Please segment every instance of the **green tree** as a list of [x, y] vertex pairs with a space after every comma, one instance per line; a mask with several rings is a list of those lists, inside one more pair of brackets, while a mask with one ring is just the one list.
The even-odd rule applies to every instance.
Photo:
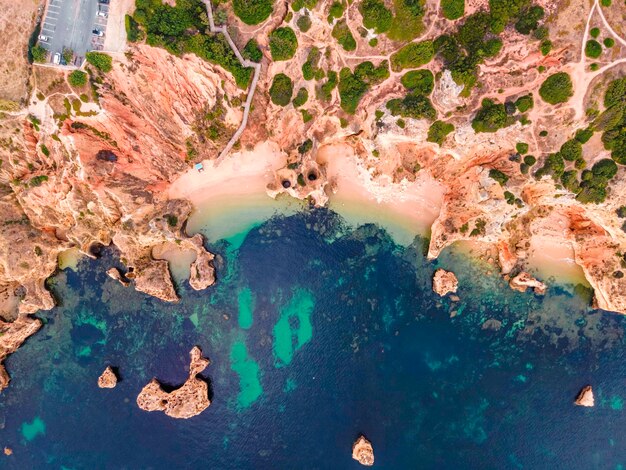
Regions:
[[112, 57], [104, 53], [98, 52], [86, 52], [86, 58], [87, 62], [92, 65], [97, 69], [101, 71], [106, 73], [112, 70]]
[[312, 25], [312, 22], [308, 13], [299, 17], [296, 23], [301, 32], [308, 32]]
[[446, 19], [451, 20], [455, 20], [460, 18], [464, 15], [465, 5], [464, 0], [441, 0], [441, 7], [443, 15]]
[[356, 49], [356, 42], [345, 20], [339, 20], [335, 25], [332, 31], [332, 35], [338, 42], [344, 50], [348, 51], [352, 51]]
[[258, 63], [261, 62], [263, 55], [256, 40], [252, 37], [246, 44], [244, 48], [241, 53], [244, 58]]
[[527, 94], [529, 95], [525, 95], [520, 97], [515, 101], [515, 105], [520, 113], [524, 113], [529, 110], [533, 108], [534, 104], [533, 96], [532, 93]]
[[390, 10], [385, 7], [385, 3], [381, 0], [362, 0], [359, 6], [359, 10], [363, 18], [363, 25], [369, 29], [373, 29], [378, 34], [385, 33], [391, 28], [393, 16]]
[[434, 47], [433, 42], [429, 40], [415, 43], [411, 43], [405, 46], [391, 56], [391, 62], [392, 70], [396, 72], [400, 71], [406, 68], [417, 68], [430, 62], [434, 55]]
[[291, 59], [295, 55], [298, 45], [297, 39], [294, 31], [289, 27], [279, 27], [270, 34], [269, 39], [270, 52], [274, 61], [282, 61]]
[[308, 98], [308, 92], [306, 88], [300, 88], [295, 98], [293, 99], [293, 103], [294, 107], [299, 107], [303, 105], [307, 102]]
[[241, 19], [245, 24], [252, 25], [258, 24], [266, 20], [271, 14], [273, 10], [273, 4], [272, 0], [233, 0], [233, 8], [235, 15]]
[[273, 103], [279, 106], [287, 106], [291, 101], [293, 90], [293, 84], [291, 79], [287, 75], [280, 73], [274, 76], [272, 84], [269, 91], [270, 96]]
[[550, 104], [556, 104], [566, 102], [573, 94], [573, 85], [570, 76], [565, 72], [559, 72], [549, 76], [542, 84], [539, 90], [539, 94], [543, 100]]
[[399, 116], [407, 118], [422, 119], [427, 119], [432, 120], [436, 118], [437, 114], [429, 98], [417, 93], [409, 93], [402, 99], [393, 99], [387, 102], [386, 106], [390, 111], [393, 116]]
[[87, 74], [83, 72], [78, 70], [75, 70], [69, 74], [68, 79], [69, 82], [71, 86], [76, 87], [81, 87], [87, 84], [87, 78], [88, 78]]
[[46, 61], [48, 52], [45, 48], [38, 44], [31, 47], [30, 52], [33, 61], [37, 63], [43, 63]]
[[438, 145], [442, 145], [446, 138], [448, 134], [454, 131], [454, 125], [443, 121], [438, 120], [433, 122], [428, 130], [427, 141], [437, 143]]
[[590, 58], [597, 58], [601, 55], [602, 51], [602, 47], [600, 43], [593, 39], [589, 40], [588, 40], [585, 46], [585, 55]]
[[428, 95], [431, 93], [434, 87], [434, 77], [431, 71], [427, 69], [421, 69], [419, 70], [413, 70], [406, 73], [401, 77], [401, 82], [406, 88], [419, 94]]
[[475, 132], [495, 132], [499, 129], [507, 126], [512, 123], [509, 119], [506, 113], [504, 104], [498, 103], [488, 99], [484, 99], [481, 107], [472, 121], [472, 126]]

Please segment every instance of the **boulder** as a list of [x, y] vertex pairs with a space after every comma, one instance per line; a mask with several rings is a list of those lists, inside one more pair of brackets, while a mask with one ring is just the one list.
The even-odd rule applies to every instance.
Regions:
[[98, 387], [103, 388], [114, 388], [117, 384], [118, 379], [115, 373], [111, 367], [108, 365], [98, 379]]
[[590, 407], [594, 407], [594, 397], [592, 387], [589, 385], [583, 387], [576, 399], [574, 403], [579, 406]]
[[547, 288], [545, 284], [539, 281], [526, 272], [521, 272], [516, 276], [511, 279], [509, 284], [511, 288], [520, 292], [526, 292], [527, 288], [532, 288], [536, 294], [542, 295], [545, 294]]
[[352, 454], [352, 458], [358, 461], [361, 465], [368, 466], [372, 466], [374, 463], [374, 454], [372, 445], [362, 434], [355, 442], [353, 445]]
[[449, 271], [446, 271], [442, 269], [438, 269], [435, 273], [433, 279], [433, 290], [441, 296], [445, 296], [448, 293], [456, 293], [458, 286], [458, 281], [454, 273]]

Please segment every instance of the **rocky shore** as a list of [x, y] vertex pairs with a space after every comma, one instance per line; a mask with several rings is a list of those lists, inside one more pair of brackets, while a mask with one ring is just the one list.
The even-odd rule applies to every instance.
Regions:
[[199, 414], [211, 405], [208, 394], [208, 385], [206, 381], [197, 377], [210, 363], [209, 359], [203, 357], [200, 348], [196, 346], [190, 352], [190, 365], [188, 378], [182, 386], [170, 392], [165, 392], [156, 378], [152, 379], [141, 391], [136, 399], [138, 407], [146, 411], [161, 411], [172, 418], [187, 419]]

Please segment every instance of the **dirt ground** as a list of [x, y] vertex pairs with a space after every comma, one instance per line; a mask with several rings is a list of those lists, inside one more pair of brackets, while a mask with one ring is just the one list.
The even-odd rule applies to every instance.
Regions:
[[33, 32], [38, 14], [38, 8], [44, 4], [39, 0], [0, 0], [0, 52], [2, 59], [0, 63], [0, 107], [11, 108], [17, 107], [16, 103], [23, 105], [28, 97], [30, 73], [30, 66], [27, 59], [27, 45], [30, 37]]

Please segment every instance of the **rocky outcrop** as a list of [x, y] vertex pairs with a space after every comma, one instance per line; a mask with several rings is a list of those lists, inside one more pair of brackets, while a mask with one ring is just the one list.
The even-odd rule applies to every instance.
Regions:
[[9, 384], [10, 378], [2, 363], [7, 356], [15, 351], [22, 345], [25, 340], [39, 330], [43, 323], [38, 319], [31, 318], [27, 316], [21, 316], [12, 322], [5, 322], [0, 320], [0, 391], [6, 388]]
[[449, 293], [456, 293], [458, 286], [458, 281], [454, 273], [450, 271], [446, 271], [442, 269], [437, 269], [434, 275], [433, 280], [433, 291], [440, 295], [440, 296], [444, 296]]
[[103, 372], [99, 377], [97, 382], [99, 388], [114, 388], [117, 384], [118, 380], [117, 376], [114, 371], [109, 365]]
[[191, 360], [190, 364], [189, 377], [182, 386], [170, 392], [164, 391], [156, 378], [152, 379], [141, 391], [137, 398], [137, 403], [140, 408], [146, 411], [163, 411], [167, 416], [180, 419], [187, 419], [199, 414], [211, 405], [208, 394], [208, 385], [206, 381], [197, 377], [210, 363], [209, 359], [203, 357], [200, 348], [196, 346], [191, 350], [190, 355]]
[[106, 271], [107, 275], [113, 279], [117, 281], [125, 287], [129, 286], [130, 284], [129, 282], [125, 280], [120, 272], [117, 268], [113, 267]]
[[526, 272], [521, 272], [516, 276], [511, 279], [509, 284], [512, 289], [521, 292], [525, 292], [529, 288], [533, 289], [536, 294], [541, 295], [545, 294], [547, 288], [545, 284], [539, 281]]
[[358, 461], [361, 465], [368, 466], [372, 466], [374, 463], [374, 456], [373, 447], [371, 443], [362, 435], [354, 442], [352, 450], [352, 458]]
[[592, 388], [589, 384], [588, 386], [583, 387], [576, 399], [574, 403], [579, 406], [590, 407], [594, 407], [594, 396]]

